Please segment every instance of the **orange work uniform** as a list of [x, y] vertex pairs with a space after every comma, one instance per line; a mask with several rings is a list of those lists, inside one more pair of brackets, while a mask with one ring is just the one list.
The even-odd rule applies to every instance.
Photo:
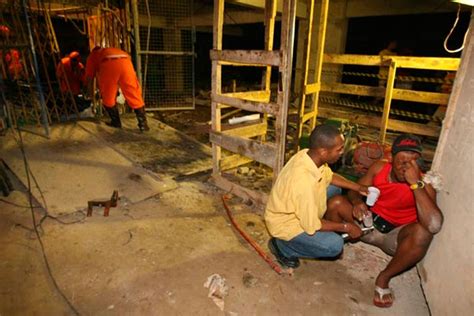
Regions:
[[18, 50], [14, 49], [10, 49], [10, 51], [6, 53], [5, 57], [5, 61], [7, 65], [8, 70], [10, 77], [12, 80], [16, 80], [20, 79], [24, 77], [23, 66], [20, 57], [20, 53]]
[[103, 105], [110, 108], [115, 106], [118, 87], [120, 87], [129, 106], [133, 109], [138, 109], [144, 107], [141, 88], [129, 55], [125, 52], [116, 48], [100, 48], [92, 51], [88, 58], [86, 65], [86, 78], [91, 79], [97, 75], [99, 89], [102, 97]]
[[84, 71], [85, 67], [82, 63], [78, 62], [76, 67], [73, 68], [70, 57], [66, 57], [61, 59], [56, 68], [56, 74], [60, 84], [60, 88], [62, 92], [67, 92], [69, 88], [73, 95], [79, 95], [81, 92], [81, 87], [85, 84]]

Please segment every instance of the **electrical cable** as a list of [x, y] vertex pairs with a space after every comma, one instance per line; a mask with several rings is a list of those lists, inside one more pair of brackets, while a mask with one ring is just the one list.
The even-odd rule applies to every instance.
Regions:
[[462, 46], [456, 49], [452, 50], [451, 50], [447, 47], [447, 43], [459, 20], [461, 8], [461, 4], [458, 4], [458, 9], [456, 18], [454, 23], [449, 33], [445, 39], [443, 45], [445, 50], [449, 53], [456, 53], [462, 51], [464, 47], [469, 31], [469, 26], [465, 33], [464, 36]]
[[57, 291], [67, 304], [71, 310], [75, 315], [80, 315], [78, 311], [72, 304], [60, 288], [57, 282], [52, 273], [48, 258], [47, 258], [43, 242], [40, 235], [36, 221], [34, 210], [33, 201], [33, 195], [31, 191], [31, 185], [30, 170], [29, 165], [27, 159], [22, 136], [20, 128], [18, 128], [19, 137], [20, 141], [20, 150], [22, 154], [27, 180], [28, 197], [31, 213], [34, 231], [37, 237], [48, 274], [55, 287]]
[[[8, 201], [2, 198], [0, 198], [0, 202], [4, 202], [3, 203], [12, 205], [17, 207], [30, 209], [30, 206], [25, 205], [21, 205], [13, 202]], [[40, 206], [36, 206], [33, 208], [41, 208]]]

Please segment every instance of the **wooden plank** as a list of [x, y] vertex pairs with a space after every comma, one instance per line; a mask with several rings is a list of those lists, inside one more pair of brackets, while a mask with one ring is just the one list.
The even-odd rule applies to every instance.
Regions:
[[[443, 93], [430, 92], [401, 89], [393, 89], [393, 93], [392, 98], [395, 100], [400, 100], [433, 104], [447, 104], [449, 98], [449, 94]], [[351, 84], [335, 83], [321, 83], [321, 91], [328, 92], [350, 94], [364, 96], [384, 97], [385, 93], [385, 88], [381, 87], [368, 86]]]
[[276, 181], [277, 177], [284, 165], [285, 155], [286, 130], [291, 91], [292, 67], [295, 30], [296, 10], [297, 0], [283, 0], [283, 10], [281, 26], [281, 38], [280, 42], [281, 64], [279, 67], [279, 72], [281, 80], [281, 85], [278, 92], [277, 98], [277, 102], [279, 106], [279, 112], [276, 116], [275, 121], [275, 142], [277, 150], [275, 152], [275, 162], [273, 170], [273, 181]]
[[459, 68], [460, 58], [449, 58], [427, 57], [417, 57], [395, 56], [383, 56], [365, 55], [343, 54], [324, 54], [324, 62], [334, 64], [358, 65], [369, 66], [379, 66], [392, 60], [397, 62], [397, 67], [404, 68], [434, 70], [455, 71]]
[[338, 93], [350, 94], [364, 96], [368, 96], [383, 97], [385, 94], [385, 88], [381, 87], [357, 85], [353, 84], [333, 83], [321, 83], [321, 91], [327, 92]]
[[252, 101], [268, 103], [270, 100], [270, 90], [267, 91], [263, 90], [256, 90], [252, 91], [236, 92], [226, 93], [222, 93], [223, 96], [235, 98], [249, 100], [247, 101]]
[[417, 102], [440, 105], [441, 104], [448, 104], [450, 94], [442, 93], [430, 92], [410, 90], [400, 89], [393, 89], [393, 99], [400, 100]]
[[231, 136], [220, 132], [210, 131], [210, 141], [215, 144], [232, 152], [240, 154], [262, 163], [270, 167], [274, 168], [276, 160], [276, 155], [277, 149], [274, 144], [267, 143], [263, 143], [258, 141]]
[[[380, 116], [366, 115], [355, 113], [352, 111], [344, 111], [331, 108], [321, 107], [317, 117], [332, 118], [338, 118], [347, 119], [354, 123], [374, 127], [379, 129], [381, 125]], [[416, 123], [408, 122], [397, 120], [389, 119], [387, 127], [388, 130], [398, 131], [420, 135], [435, 137], [438, 137], [440, 132], [440, 127]]]
[[388, 76], [387, 80], [385, 93], [384, 106], [381, 123], [380, 131], [380, 135], [379, 139], [381, 143], [384, 143], [387, 129], [390, 112], [392, 98], [396, 72], [397, 66], [396, 61], [392, 61], [389, 68]]
[[275, 115], [278, 111], [279, 106], [275, 103], [266, 103], [250, 101], [229, 97], [221, 94], [214, 94], [214, 92], [211, 96], [212, 101], [218, 103], [224, 104], [249, 111], [256, 112], [265, 113]]
[[217, 186], [223, 190], [236, 195], [244, 199], [250, 199], [256, 203], [265, 206], [269, 196], [265, 193], [252, 190], [231, 182], [223, 177], [219, 175], [213, 175], [210, 180]]
[[415, 57], [391, 56], [393, 60], [397, 62], [397, 67], [402, 68], [420, 69], [431, 70], [454, 71], [458, 70], [460, 62], [460, 58], [450, 58], [428, 57]]
[[253, 161], [253, 159], [237, 154], [233, 154], [235, 155], [228, 156], [221, 159], [220, 164], [220, 169], [223, 170], [227, 170], [232, 169], [245, 164], [249, 163]]
[[281, 60], [279, 51], [250, 50], [210, 50], [210, 56], [211, 60], [218, 61], [220, 65], [228, 65], [239, 66], [239, 64], [242, 66], [279, 66]]
[[263, 122], [259, 122], [261, 123], [246, 125], [224, 130], [223, 133], [227, 135], [248, 138], [264, 135], [266, 134], [267, 130], [267, 123]]
[[[263, 0], [228, 0], [229, 3], [258, 8], [266, 8], [265, 4], [267, 3]], [[306, 17], [306, 4], [302, 2], [300, 2], [297, 7], [296, 16], [299, 18], [305, 19]], [[272, 0], [279, 3], [275, 4], [275, 10], [277, 9], [279, 13], [283, 11], [282, 1], [280, 1]]]
[[352, 65], [375, 66], [380, 66], [381, 62], [381, 56], [365, 55], [341, 54], [324, 54], [323, 63], [339, 64]]

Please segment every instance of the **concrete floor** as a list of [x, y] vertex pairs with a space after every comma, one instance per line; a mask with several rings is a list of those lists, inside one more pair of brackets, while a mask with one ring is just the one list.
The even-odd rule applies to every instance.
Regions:
[[[360, 243], [346, 245], [343, 259], [332, 261], [303, 260], [303, 265], [291, 276], [278, 276], [238, 234], [231, 226], [221, 202], [222, 192], [207, 182], [207, 175], [180, 179], [173, 188], [133, 203], [125, 196], [106, 218], [96, 211], [92, 217], [84, 218], [80, 211], [62, 215], [62, 221], [80, 221], [69, 226], [47, 218], [42, 225], [42, 237], [53, 274], [60, 288], [79, 312], [85, 315], [121, 314], [144, 315], [212, 315], [216, 314], [235, 315], [429, 315], [415, 268], [392, 280], [396, 301], [391, 309], [380, 309], [372, 305], [373, 286], [374, 278], [390, 259], [377, 249]], [[44, 315], [71, 314], [71, 311], [58, 294], [47, 274], [39, 244], [31, 230], [31, 214], [29, 209], [0, 202], [1, 207], [0, 218], [0, 315], [20, 315], [31, 314]], [[238, 197], [228, 201], [239, 225], [267, 251], [266, 244], [268, 237], [261, 214], [263, 210], [244, 204]], [[208, 290], [203, 285], [212, 273], [225, 277], [229, 292], [224, 298], [224, 311], [220, 310], [208, 296]], [[23, 205], [28, 203], [27, 195], [20, 190], [12, 193], [5, 201]], [[37, 180], [42, 184], [55, 177], [45, 175]], [[156, 176], [167, 178], [166, 172]], [[60, 193], [63, 187], [58, 184], [57, 189]], [[158, 135], [160, 131], [151, 130]]]

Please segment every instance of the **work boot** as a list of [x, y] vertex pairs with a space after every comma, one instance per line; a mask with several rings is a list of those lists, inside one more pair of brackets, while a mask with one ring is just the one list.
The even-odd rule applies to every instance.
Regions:
[[147, 121], [145, 109], [145, 107], [140, 107], [142, 108], [136, 109], [134, 111], [135, 113], [137, 118], [138, 124], [138, 126], [141, 132], [148, 131], [150, 130], [149, 125], [148, 127]]
[[122, 126], [118, 109], [117, 105], [113, 107], [105, 107], [106, 110], [111, 119], [111, 123], [107, 123], [107, 125], [117, 128], [121, 128]]

